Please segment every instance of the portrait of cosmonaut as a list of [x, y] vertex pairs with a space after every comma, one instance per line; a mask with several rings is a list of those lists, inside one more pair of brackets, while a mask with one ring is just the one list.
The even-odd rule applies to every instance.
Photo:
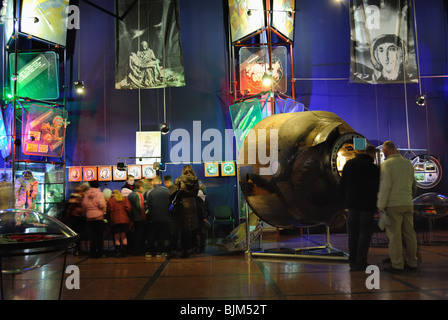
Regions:
[[376, 0], [352, 0], [350, 4], [351, 46], [351, 54], [350, 73], [352, 81], [363, 83], [391, 83], [418, 82], [416, 51], [409, 1], [386, 0], [380, 2]]
[[410, 76], [404, 73], [404, 67], [406, 63], [406, 47], [403, 41], [398, 36], [391, 34], [383, 35], [373, 40], [372, 44], [372, 60], [375, 70], [375, 79], [378, 81], [401, 81]]
[[69, 171], [69, 180], [72, 181], [80, 181], [81, 179], [81, 172], [80, 168], [70, 168]]
[[152, 165], [148, 165], [146, 166], [142, 166], [143, 177], [149, 179], [153, 178], [156, 174], [156, 172]]
[[140, 179], [141, 177], [141, 166], [131, 165], [130, 165], [128, 169], [128, 175], [132, 175], [135, 179]]
[[99, 178], [102, 180], [110, 180], [112, 175], [111, 169], [107, 167], [104, 167], [99, 169]]
[[86, 181], [92, 181], [96, 179], [96, 173], [93, 168], [85, 168], [83, 174], [85, 182]]
[[118, 168], [114, 166], [113, 175], [113, 179], [119, 181], [126, 180], [127, 176], [127, 172], [126, 171], [118, 170]]

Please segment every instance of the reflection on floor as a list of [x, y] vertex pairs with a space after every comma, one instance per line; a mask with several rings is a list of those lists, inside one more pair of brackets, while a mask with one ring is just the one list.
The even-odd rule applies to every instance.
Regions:
[[[448, 259], [448, 232], [442, 231], [431, 235], [431, 243], [419, 237], [419, 256], [420, 264], [418, 270], [401, 274], [391, 274], [380, 271], [379, 289], [367, 289], [366, 281], [370, 274], [363, 272], [350, 272], [347, 262], [307, 259], [259, 257], [246, 258], [245, 254], [231, 254], [219, 252], [215, 245], [208, 245], [205, 253], [185, 259], [150, 258], [131, 256], [120, 258], [109, 257], [97, 259], [89, 259], [87, 255], [67, 255], [67, 265], [76, 265], [79, 269], [80, 288], [68, 290], [65, 282], [71, 273], [64, 273], [64, 283], [61, 293], [61, 300], [145, 300], [149, 299], [236, 300], [334, 300], [338, 299], [353, 300], [400, 300], [404, 299], [431, 300], [448, 299], [448, 276], [446, 270]], [[3, 278], [5, 300], [57, 300], [60, 290], [63, 256], [42, 267], [14, 277], [5, 274]], [[325, 243], [325, 235], [277, 236], [275, 232], [264, 232], [262, 248], [301, 248]], [[387, 256], [384, 234], [376, 234], [373, 238], [369, 255], [370, 263], [382, 269], [382, 262]], [[347, 250], [346, 234], [336, 234], [331, 236], [331, 244], [338, 249]]]

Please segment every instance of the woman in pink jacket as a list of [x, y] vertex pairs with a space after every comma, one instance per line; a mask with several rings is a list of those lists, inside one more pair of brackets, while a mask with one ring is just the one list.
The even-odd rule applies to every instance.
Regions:
[[90, 256], [93, 258], [104, 257], [103, 251], [104, 231], [105, 225], [103, 221], [106, 207], [105, 197], [99, 188], [99, 181], [91, 181], [89, 190], [85, 194], [83, 199], [82, 206], [87, 219], [87, 227], [90, 243]]

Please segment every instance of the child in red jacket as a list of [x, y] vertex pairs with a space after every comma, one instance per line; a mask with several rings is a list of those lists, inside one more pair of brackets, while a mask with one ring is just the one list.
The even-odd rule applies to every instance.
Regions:
[[131, 206], [128, 199], [125, 197], [123, 197], [119, 190], [113, 190], [112, 195], [107, 204], [107, 213], [110, 220], [111, 230], [114, 237], [115, 255], [116, 257], [127, 256], [127, 239], [126, 234], [129, 229], [130, 220], [128, 216], [131, 210]]

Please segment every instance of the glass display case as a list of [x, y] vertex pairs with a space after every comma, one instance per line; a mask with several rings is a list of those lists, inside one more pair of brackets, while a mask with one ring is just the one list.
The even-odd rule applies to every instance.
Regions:
[[37, 193], [34, 198], [33, 209], [40, 212], [55, 218], [59, 218], [63, 210], [63, 206], [65, 191], [65, 166], [62, 164], [48, 163], [16, 162], [15, 166], [15, 178], [16, 204], [17, 202], [17, 191], [19, 179], [23, 177], [24, 172], [31, 171], [33, 177], [37, 182]]
[[17, 274], [38, 268], [47, 263], [68, 249], [74, 246], [79, 236], [72, 230], [58, 220], [36, 211], [20, 209], [9, 209], [5, 210], [0, 210], [0, 247], [1, 269], [1, 273], [12, 273]]

